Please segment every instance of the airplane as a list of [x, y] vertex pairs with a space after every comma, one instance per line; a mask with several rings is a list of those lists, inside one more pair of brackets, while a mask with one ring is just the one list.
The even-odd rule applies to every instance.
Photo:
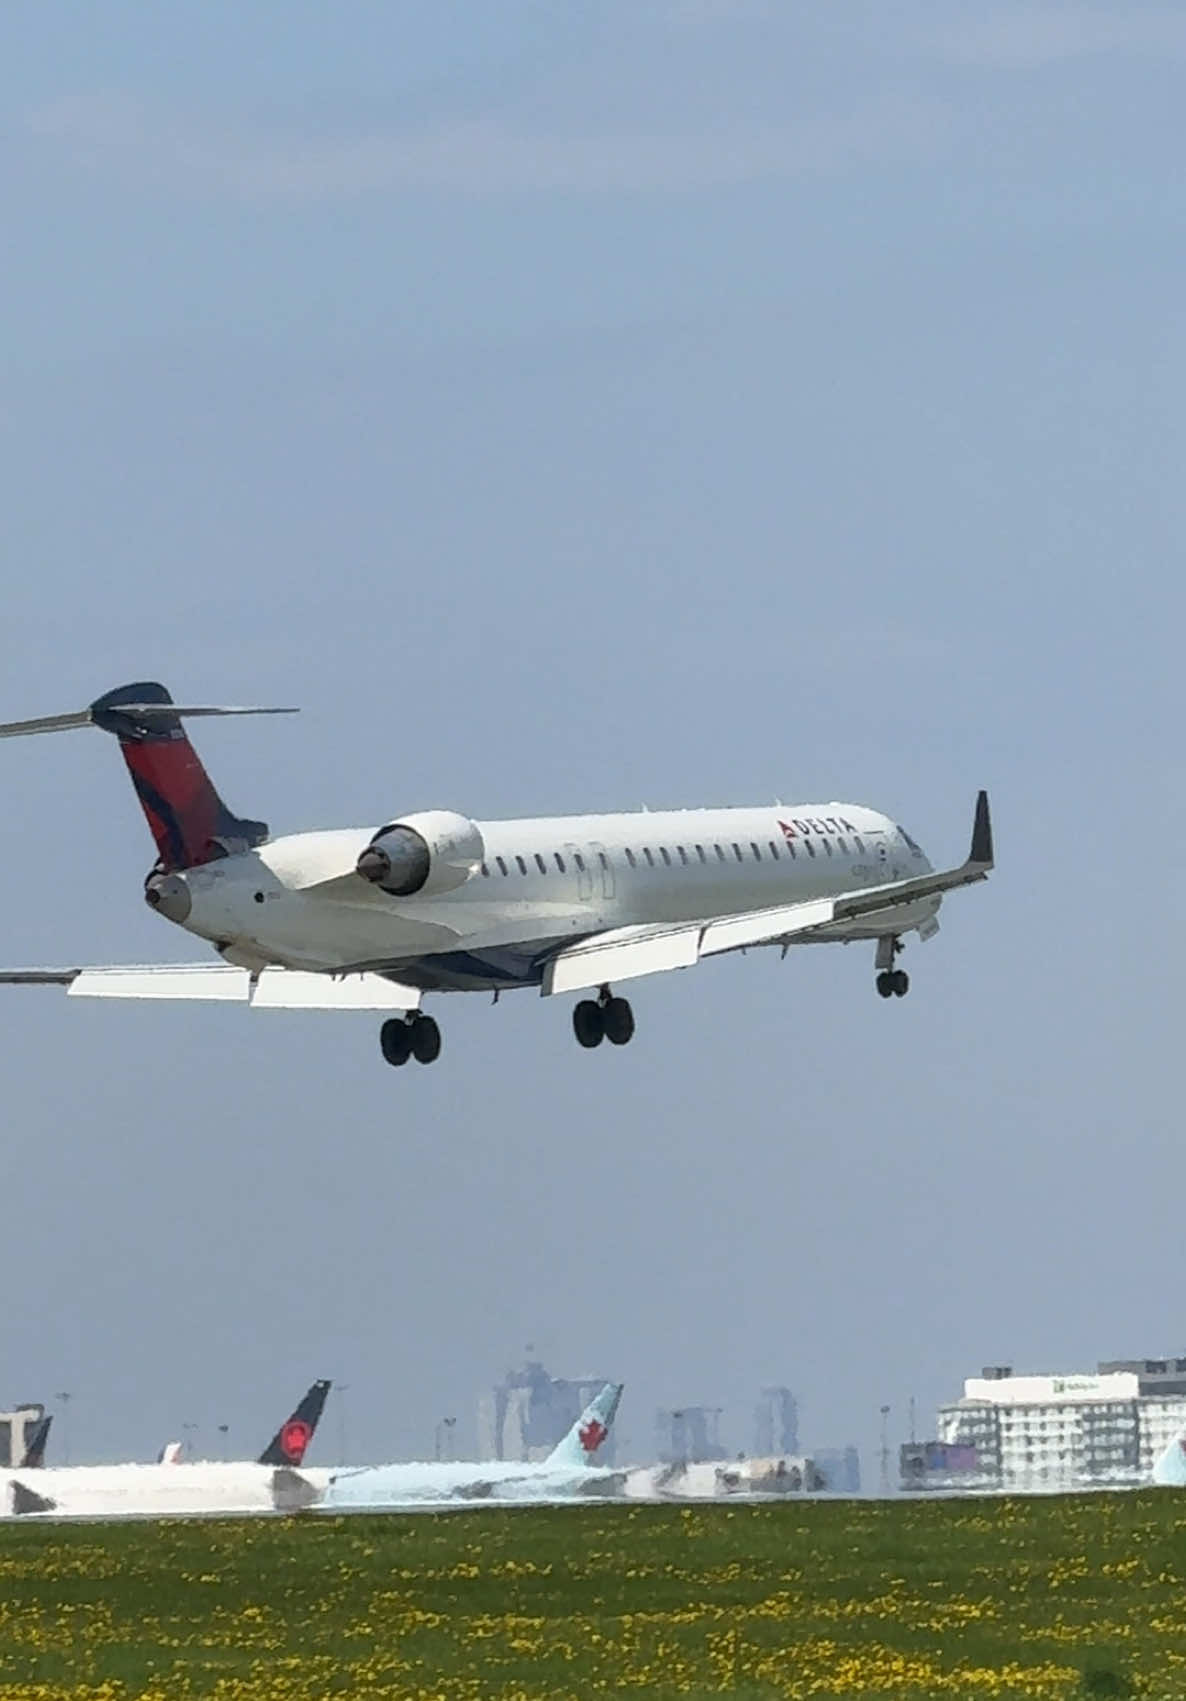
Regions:
[[0, 1516], [44, 1516], [55, 1518], [184, 1515], [197, 1513], [298, 1510], [314, 1504], [324, 1490], [329, 1470], [312, 1470], [302, 1463], [318, 1424], [331, 1385], [328, 1379], [314, 1382], [255, 1462], [181, 1461], [176, 1444], [169, 1446], [156, 1464], [39, 1467], [32, 1482], [25, 1480], [23, 1469], [0, 1472]]
[[1150, 1481], [1159, 1486], [1186, 1487], [1186, 1426], [1183, 1426], [1174, 1436], [1154, 1464]]
[[419, 1462], [392, 1464], [332, 1472], [317, 1510], [329, 1512], [407, 1507], [425, 1504], [564, 1499], [580, 1496], [612, 1496], [620, 1490], [624, 1473], [595, 1465], [596, 1453], [610, 1434], [624, 1385], [607, 1383], [579, 1416], [566, 1435], [543, 1461]]
[[52, 1413], [42, 1416], [34, 1428], [26, 1444], [20, 1467], [24, 1469], [40, 1469], [44, 1468], [48, 1438], [53, 1419]]
[[232, 1000], [257, 1008], [391, 1010], [380, 1030], [381, 1055], [392, 1066], [436, 1061], [442, 1045], [439, 1023], [420, 1008], [426, 994], [535, 988], [545, 997], [581, 992], [571, 1020], [580, 1047], [625, 1046], [636, 1031], [632, 1006], [614, 987], [634, 978], [689, 966], [724, 952], [815, 942], [873, 941], [876, 991], [885, 999], [906, 995], [910, 978], [897, 962], [907, 932], [928, 941], [936, 932], [943, 893], [984, 880], [995, 865], [988, 794], [977, 795], [970, 851], [964, 863], [938, 872], [906, 829], [871, 807], [834, 802], [482, 821], [440, 807], [394, 815], [372, 826], [272, 836], [265, 822], [233, 815], [217, 792], [184, 731], [183, 719], [294, 710], [177, 704], [159, 682], [140, 682], [110, 690], [82, 711], [0, 725], [3, 738], [94, 726], [116, 736], [159, 853], [144, 883], [145, 900], [158, 915], [212, 944], [223, 962], [0, 971], [0, 984], [61, 984], [73, 996]]

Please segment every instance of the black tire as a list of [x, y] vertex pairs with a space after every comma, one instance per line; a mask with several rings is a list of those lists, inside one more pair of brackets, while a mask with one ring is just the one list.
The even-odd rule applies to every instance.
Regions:
[[578, 1042], [583, 1048], [592, 1049], [601, 1044], [606, 1032], [602, 1008], [596, 1003], [590, 1000], [583, 1000], [574, 1007], [572, 1017], [574, 1033]]
[[441, 1032], [435, 1019], [429, 1016], [418, 1016], [411, 1029], [411, 1052], [419, 1063], [428, 1065], [439, 1057], [442, 1043]]
[[402, 1066], [408, 1061], [412, 1048], [412, 1029], [407, 1022], [398, 1018], [393, 1018], [384, 1022], [380, 1031], [380, 1042], [382, 1054], [386, 1062], [393, 1066]]
[[876, 990], [881, 997], [887, 999], [894, 994], [894, 987], [895, 971], [883, 971], [876, 976]]
[[635, 1023], [631, 1005], [625, 998], [615, 997], [607, 1001], [601, 1011], [605, 1036], [612, 1044], [619, 1046], [627, 1044], [633, 1036], [635, 1029]]
[[893, 974], [893, 994], [898, 997], [903, 997], [908, 993], [910, 984], [908, 974], [903, 970], [896, 970]]

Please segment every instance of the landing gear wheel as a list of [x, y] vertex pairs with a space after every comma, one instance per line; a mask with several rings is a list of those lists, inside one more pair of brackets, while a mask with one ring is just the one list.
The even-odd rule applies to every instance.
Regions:
[[894, 995], [896, 974], [900, 971], [883, 971], [876, 976], [876, 989], [880, 996], [887, 999]]
[[621, 1046], [627, 1044], [633, 1036], [635, 1029], [635, 1023], [631, 1005], [626, 999], [619, 997], [611, 997], [601, 1008], [601, 1013], [605, 1036], [613, 1045]]
[[892, 971], [892, 993], [898, 997], [903, 997], [908, 993], [910, 984], [908, 974], [903, 970]]
[[407, 1063], [412, 1051], [413, 1039], [413, 1031], [407, 1022], [398, 1018], [392, 1018], [384, 1022], [380, 1031], [380, 1042], [382, 1054], [387, 1063], [394, 1066], [401, 1066]]
[[574, 1007], [572, 1017], [574, 1032], [578, 1043], [584, 1048], [591, 1049], [601, 1044], [606, 1032], [606, 1027], [601, 1006], [590, 1000], [583, 1000]]
[[429, 1016], [419, 1015], [411, 1025], [411, 1053], [420, 1064], [430, 1064], [438, 1058], [441, 1050], [442, 1040], [439, 1027], [435, 1019]]

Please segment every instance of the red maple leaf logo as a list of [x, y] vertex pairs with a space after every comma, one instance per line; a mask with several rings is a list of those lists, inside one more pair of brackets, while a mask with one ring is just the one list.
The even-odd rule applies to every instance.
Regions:
[[290, 1419], [283, 1427], [280, 1437], [280, 1446], [285, 1455], [295, 1463], [300, 1463], [313, 1434], [310, 1425], [302, 1419]]
[[578, 1438], [584, 1450], [590, 1454], [594, 1453], [605, 1439], [608, 1433], [608, 1428], [595, 1417], [589, 1420], [578, 1432]]
[[793, 826], [781, 820], [778, 823], [780, 829], [788, 843], [797, 836], [796, 832]]

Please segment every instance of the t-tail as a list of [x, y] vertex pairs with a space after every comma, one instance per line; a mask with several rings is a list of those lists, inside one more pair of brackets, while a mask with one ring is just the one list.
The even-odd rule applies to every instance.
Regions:
[[1186, 1427], [1182, 1427], [1176, 1434], [1158, 1460], [1154, 1464], [1152, 1475], [1153, 1482], [1161, 1486], [1186, 1487]]
[[623, 1385], [607, 1383], [590, 1404], [586, 1407], [568, 1433], [547, 1458], [545, 1462], [548, 1467], [592, 1465], [599, 1449], [610, 1433], [623, 1390]]
[[40, 1419], [34, 1428], [26, 1444], [25, 1451], [20, 1463], [20, 1468], [27, 1469], [44, 1467], [48, 1437], [52, 1421], [52, 1414], [48, 1414]]
[[281, 1426], [258, 1460], [259, 1464], [277, 1466], [299, 1466], [317, 1428], [331, 1384], [330, 1380], [321, 1380], [312, 1384], [295, 1410]]
[[167, 873], [197, 866], [257, 846], [269, 837], [267, 823], [235, 816], [222, 800], [184, 731], [182, 718], [295, 712], [287, 709], [175, 704], [166, 688], [157, 682], [138, 682], [111, 690], [82, 711], [0, 725], [0, 737], [28, 735], [94, 725], [116, 736], [158, 851], [158, 870]]

